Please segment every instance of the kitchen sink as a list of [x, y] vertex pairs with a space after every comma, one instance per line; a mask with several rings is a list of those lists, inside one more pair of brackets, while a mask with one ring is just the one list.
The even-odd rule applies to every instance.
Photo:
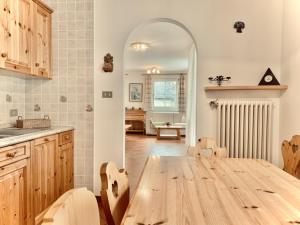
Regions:
[[46, 130], [50, 129], [49, 128], [37, 129], [30, 129], [14, 128], [3, 128], [1, 129], [0, 130], [0, 139], [9, 137], [23, 135], [27, 134], [41, 131]]
[[0, 139], [5, 138], [12, 137], [14, 135], [6, 135], [0, 134]]

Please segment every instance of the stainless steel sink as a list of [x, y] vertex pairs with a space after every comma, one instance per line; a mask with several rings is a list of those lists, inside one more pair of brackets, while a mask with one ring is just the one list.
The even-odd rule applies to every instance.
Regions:
[[14, 136], [24, 135], [27, 134], [41, 131], [46, 130], [48, 130], [48, 128], [44, 129], [29, 129], [13, 128], [4, 128], [0, 129], [0, 139], [3, 138]]
[[14, 135], [6, 135], [0, 134], [0, 139], [11, 137]]

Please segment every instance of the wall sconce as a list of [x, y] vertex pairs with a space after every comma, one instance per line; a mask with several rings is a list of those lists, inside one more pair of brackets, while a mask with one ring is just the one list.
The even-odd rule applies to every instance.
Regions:
[[242, 31], [245, 27], [245, 23], [241, 21], [237, 21], [236, 23], [235, 21], [234, 28], [235, 28], [237, 33], [242, 33]]

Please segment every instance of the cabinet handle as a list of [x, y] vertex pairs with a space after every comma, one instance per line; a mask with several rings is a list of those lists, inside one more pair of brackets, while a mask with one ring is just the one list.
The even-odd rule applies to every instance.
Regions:
[[6, 53], [2, 53], [1, 55], [4, 59], [5, 57], [6, 59], [7, 55]]
[[26, 48], [25, 53], [28, 54], [29, 52], [28, 48], [27, 50]]
[[70, 140], [70, 136], [65, 136], [65, 140]]
[[44, 139], [45, 142], [49, 142], [49, 139], [47, 138]]
[[38, 66], [41, 64], [37, 63], [35, 65], [36, 67], [40, 67]]
[[9, 158], [14, 158], [16, 156], [17, 152], [12, 152], [14, 153], [8, 153], [5, 155]]

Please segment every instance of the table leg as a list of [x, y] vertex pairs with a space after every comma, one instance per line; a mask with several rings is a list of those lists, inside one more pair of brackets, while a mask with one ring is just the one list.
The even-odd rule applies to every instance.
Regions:
[[160, 128], [157, 128], [157, 140], [160, 140]]
[[180, 129], [176, 129], [177, 133], [177, 140], [181, 140], [181, 138]]

